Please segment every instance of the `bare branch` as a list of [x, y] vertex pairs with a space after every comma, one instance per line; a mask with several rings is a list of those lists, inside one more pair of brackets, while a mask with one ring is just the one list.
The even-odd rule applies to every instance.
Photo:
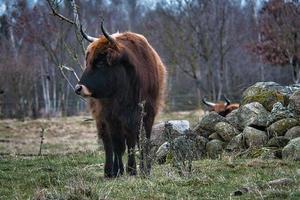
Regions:
[[[61, 73], [65, 79], [68, 83], [70, 87], [74, 90], [75, 90], [75, 88], [72, 84], [70, 80], [68, 78], [64, 72], [64, 69], [68, 71], [71, 71], [76, 78], [78, 82], [79, 80], [79, 79], [75, 71], [73, 71], [75, 70], [64, 65], [60, 65], [62, 66], [57, 66], [60, 68], [61, 72]], [[81, 100], [84, 100], [82, 101], [87, 102], [86, 99], [85, 99], [80, 96], [79, 96]]]
[[51, 0], [45, 0], [47, 1], [49, 6], [51, 10], [53, 15], [58, 17], [62, 20], [67, 22], [71, 24], [75, 24], [74, 21], [73, 21], [57, 12], [54, 7], [53, 2], [52, 4]]
[[80, 80], [78, 76], [74, 70], [73, 68], [70, 68], [64, 65], [63, 65], [59, 68], [61, 68], [61, 70], [65, 69], [72, 72], [75, 77], [76, 77], [77, 81], [79, 81]]

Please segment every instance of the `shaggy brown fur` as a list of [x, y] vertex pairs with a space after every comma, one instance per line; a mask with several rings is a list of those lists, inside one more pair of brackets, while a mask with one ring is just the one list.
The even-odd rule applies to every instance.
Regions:
[[[90, 105], [91, 112], [96, 121], [99, 137], [101, 137], [103, 142], [106, 155], [105, 170], [105, 176], [110, 177], [123, 174], [123, 166], [122, 159], [125, 149], [125, 143], [127, 144], [128, 154], [128, 163], [127, 170], [129, 174], [136, 175], [136, 165], [133, 151], [137, 142], [140, 117], [139, 103], [145, 100], [145, 109], [144, 126], [146, 133], [146, 137], [150, 138], [152, 127], [155, 117], [163, 105], [165, 85], [166, 83], [166, 70], [160, 58], [156, 52], [142, 35], [129, 32], [111, 35], [116, 40], [116, 44], [112, 44], [103, 36], [89, 45], [86, 54], [86, 68], [79, 83], [86, 90], [91, 94]], [[105, 82], [105, 86], [99, 86], [101, 81]], [[99, 70], [103, 70], [100, 74]]]

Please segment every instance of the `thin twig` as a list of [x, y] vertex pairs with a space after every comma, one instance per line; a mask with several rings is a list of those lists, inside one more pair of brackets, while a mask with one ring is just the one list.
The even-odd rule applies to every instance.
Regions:
[[78, 76], [74, 70], [73, 68], [68, 67], [64, 65], [62, 65], [60, 66], [61, 70], [65, 69], [72, 72], [75, 77], [76, 77], [77, 81], [79, 81], [80, 80]]
[[47, 1], [49, 6], [51, 10], [53, 15], [58, 17], [62, 20], [67, 22], [71, 24], [75, 24], [74, 21], [73, 21], [57, 12], [53, 6], [52, 2], [50, 1], [52, 0], [45, 0]]
[[141, 114], [140, 115], [140, 125], [139, 129], [140, 141], [140, 149], [141, 147], [140, 154], [140, 171], [142, 176], [146, 176], [150, 174], [150, 167], [151, 165], [149, 155], [150, 142], [146, 136], [144, 124], [144, 117], [146, 114], [144, 110], [145, 105], [145, 101], [142, 101], [139, 105]]
[[[76, 77], [77, 81], [79, 81], [80, 80], [78, 76], [74, 70], [73, 68], [70, 68], [64, 65], [63, 65], [59, 66], [59, 67], [61, 71], [61, 73], [65, 79], [68, 83], [70, 87], [74, 90], [75, 90], [75, 88], [72, 84], [70, 80], [68, 78], [64, 72], [64, 68], [65, 69], [72, 72], [75, 77]], [[87, 100], [80, 96], [78, 97], [85, 102], [87, 102]]]
[[40, 147], [38, 155], [41, 156], [42, 154], [42, 148], [44, 140], [44, 135], [45, 129], [43, 128], [41, 128], [40, 137], [41, 138], [40, 143]]
[[69, 54], [73, 59], [78, 64], [80, 65], [80, 69], [83, 71], [84, 68], [82, 64], [81, 64], [78, 56], [74, 49], [73, 49], [64, 41], [63, 40], [63, 44], [67, 50]]

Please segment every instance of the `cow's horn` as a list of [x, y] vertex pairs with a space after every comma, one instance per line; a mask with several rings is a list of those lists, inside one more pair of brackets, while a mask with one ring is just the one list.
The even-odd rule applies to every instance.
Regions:
[[109, 35], [104, 27], [104, 24], [102, 20], [101, 25], [101, 29], [103, 33], [103, 34], [110, 43], [114, 45], [116, 44], [116, 41]]
[[223, 96], [226, 102], [226, 106], [230, 105], [231, 103], [231, 102], [224, 94]]
[[213, 106], [212, 107], [216, 105], [215, 103], [210, 102], [206, 101], [203, 97], [202, 101], [205, 105], [209, 106]]
[[85, 38], [87, 41], [92, 42], [96, 40], [98, 39], [96, 38], [88, 35], [83, 31], [82, 24], [80, 27], [80, 31], [84, 39]]

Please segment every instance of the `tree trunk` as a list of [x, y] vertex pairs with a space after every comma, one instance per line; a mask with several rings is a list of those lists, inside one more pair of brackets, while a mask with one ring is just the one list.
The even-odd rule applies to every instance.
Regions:
[[293, 81], [295, 84], [299, 83], [300, 76], [299, 63], [295, 62], [292, 62], [291, 64], [293, 71]]

